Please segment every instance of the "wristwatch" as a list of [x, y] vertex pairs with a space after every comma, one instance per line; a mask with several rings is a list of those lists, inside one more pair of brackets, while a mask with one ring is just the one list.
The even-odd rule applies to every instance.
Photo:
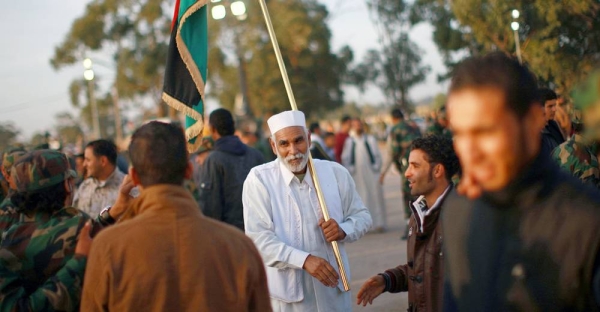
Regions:
[[110, 214], [109, 212], [112, 207], [113, 206], [107, 206], [102, 210], [98, 216], [98, 220], [99, 220], [101, 224], [105, 225], [105, 226], [114, 224], [116, 221]]

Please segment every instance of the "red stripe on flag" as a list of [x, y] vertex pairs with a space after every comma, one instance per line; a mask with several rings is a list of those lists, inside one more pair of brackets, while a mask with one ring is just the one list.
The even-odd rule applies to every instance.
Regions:
[[173, 21], [172, 19], [171, 32], [172, 32], [176, 25], [178, 20], [180, 4], [180, 0], [176, 0], [176, 4], [175, 7]]

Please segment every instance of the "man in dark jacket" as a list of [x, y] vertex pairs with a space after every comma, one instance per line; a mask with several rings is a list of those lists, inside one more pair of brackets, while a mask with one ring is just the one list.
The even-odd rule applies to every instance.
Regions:
[[199, 190], [200, 196], [199, 205], [205, 215], [237, 227], [244, 231], [242, 196], [243, 184], [248, 174], [253, 167], [264, 163], [263, 155], [256, 150], [243, 144], [238, 137], [234, 135], [235, 129], [233, 117], [229, 111], [224, 109], [217, 109], [210, 114], [209, 125], [215, 145], [212, 152], [205, 160], [200, 180]]
[[564, 137], [557, 122], [554, 120], [555, 118], [557, 107], [557, 100], [558, 98], [555, 92], [547, 88], [542, 88], [538, 90], [539, 101], [544, 110], [544, 115], [546, 120], [546, 124], [542, 131], [542, 151], [544, 154], [551, 155], [553, 150], [565, 141]]
[[405, 175], [409, 183], [412, 196], [421, 196], [413, 203], [408, 203], [413, 212], [410, 219], [407, 246], [407, 255], [408, 263], [391, 269], [372, 277], [362, 286], [357, 295], [357, 303], [365, 306], [370, 303], [383, 292], [395, 293], [408, 291], [409, 301], [408, 311], [437, 311], [441, 310], [443, 265], [442, 241], [443, 237], [441, 223], [438, 222], [443, 202], [452, 188], [452, 178], [458, 170], [459, 166], [458, 159], [452, 148], [452, 139], [440, 135], [418, 138], [413, 141]]
[[444, 309], [449, 311], [598, 311], [599, 277], [598, 253], [600, 246], [600, 196], [598, 192], [562, 172], [546, 153], [541, 153], [541, 131], [546, 122], [538, 99], [536, 79], [528, 69], [504, 54], [494, 53], [486, 56], [470, 58], [459, 65], [455, 70], [449, 91], [448, 104], [449, 122], [454, 135], [454, 147], [462, 165], [463, 176], [457, 190], [467, 197], [452, 193], [446, 200], [443, 213], [445, 272]]

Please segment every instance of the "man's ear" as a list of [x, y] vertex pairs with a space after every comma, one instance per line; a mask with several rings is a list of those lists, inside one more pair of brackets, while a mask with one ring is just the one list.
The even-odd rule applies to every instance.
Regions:
[[190, 160], [189, 162], [188, 160], [184, 176], [184, 178], [188, 180], [192, 179], [193, 175], [193, 166]]
[[100, 159], [101, 165], [104, 167], [108, 165], [109, 163], [108, 158], [105, 156], [101, 156]]
[[445, 177], [445, 169], [443, 165], [441, 164], [436, 164], [435, 168], [434, 169], [434, 176], [437, 178]]
[[269, 137], [269, 142], [271, 146], [272, 150], [275, 155], [279, 155], [278, 154], [275, 143], [272, 138], [273, 137]]
[[129, 175], [130, 175], [134, 185], [137, 186], [141, 185], [138, 173], [136, 171], [133, 167], [134, 166], [130, 166], [129, 171]]
[[65, 179], [64, 181], [64, 185], [65, 189], [67, 192], [67, 194], [73, 194], [74, 189], [73, 191], [72, 187], [73, 187], [72, 183], [70, 183], [70, 179]]

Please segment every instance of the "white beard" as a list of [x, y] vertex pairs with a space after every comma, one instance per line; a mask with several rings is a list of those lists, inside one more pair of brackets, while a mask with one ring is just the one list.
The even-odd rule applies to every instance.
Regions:
[[[278, 159], [293, 173], [300, 172], [304, 170], [308, 162], [308, 157], [309, 149], [306, 150], [308, 151], [304, 154], [299, 153], [294, 155], [290, 155], [285, 158], [283, 158], [278, 152], [277, 155]], [[297, 165], [291, 165], [290, 161], [295, 159], [301, 159], [301, 162]]]

